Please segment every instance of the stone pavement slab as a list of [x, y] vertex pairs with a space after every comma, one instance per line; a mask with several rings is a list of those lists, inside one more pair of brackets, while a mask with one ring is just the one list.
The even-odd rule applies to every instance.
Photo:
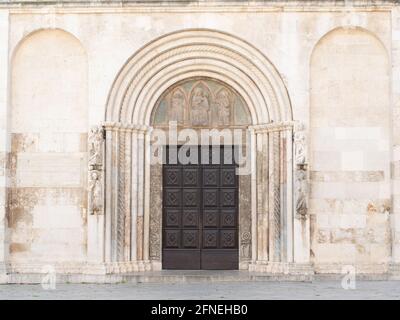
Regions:
[[251, 300], [264, 299], [270, 300], [279, 299], [343, 299], [347, 300], [362, 299], [400, 299], [400, 282], [394, 281], [356, 281], [356, 289], [343, 289], [340, 281], [289, 282], [257, 281], [259, 282], [230, 282], [208, 283], [184, 283], [170, 284], [140, 283], [102, 284], [57, 284], [55, 290], [44, 290], [41, 285], [0, 285], [0, 300], [19, 299], [134, 299], [180, 299], [184, 300], [191, 299], [247, 299]]

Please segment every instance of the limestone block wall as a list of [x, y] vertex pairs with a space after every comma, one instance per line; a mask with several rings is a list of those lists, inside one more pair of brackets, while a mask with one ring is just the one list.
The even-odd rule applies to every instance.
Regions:
[[392, 12], [392, 25], [393, 29], [392, 34], [392, 82], [391, 86], [392, 92], [392, 120], [391, 124], [393, 129], [391, 164], [392, 194], [392, 215], [391, 219], [392, 231], [392, 260], [395, 264], [400, 262], [400, 8], [395, 8]]
[[378, 263], [388, 263], [391, 251], [391, 240], [389, 214], [390, 208], [390, 156], [391, 152], [390, 107], [390, 67], [387, 50], [377, 38], [364, 30], [355, 28], [334, 30], [321, 39], [314, 50], [311, 62], [310, 138], [311, 152], [311, 178], [310, 211], [313, 217], [312, 256], [316, 264], [333, 263], [365, 264]]
[[[104, 121], [107, 98], [116, 76], [128, 59], [143, 46], [168, 33], [180, 30], [204, 28], [228, 33], [245, 40], [268, 58], [284, 80], [290, 99], [294, 120], [303, 123], [308, 134], [311, 179], [309, 209], [311, 234], [311, 245], [294, 242], [296, 261], [306, 263], [310, 259], [323, 271], [333, 270], [323, 266], [338, 263], [377, 264], [400, 261], [398, 242], [400, 226], [396, 215], [400, 209], [398, 198], [398, 153], [399, 65], [398, 61], [400, 12], [398, 8], [389, 5], [349, 8], [325, 2], [313, 7], [288, 5], [282, 10], [263, 4], [221, 4], [217, 6], [202, 4], [179, 6], [138, 6], [134, 4], [121, 7], [103, 5], [37, 6], [33, 5], [2, 7], [0, 14], [0, 263], [7, 258], [10, 262], [85, 261], [87, 237], [86, 192], [87, 158], [86, 141], [88, 128]], [[304, 238], [309, 237], [308, 231], [299, 227], [295, 230]]]
[[[0, 273], [5, 270], [5, 262], [8, 257], [7, 230], [6, 210], [7, 192], [7, 161], [9, 148], [7, 127], [8, 113], [9, 110], [7, 106], [8, 98], [7, 91], [8, 93], [8, 62], [7, 58], [8, 54], [8, 34], [9, 28], [8, 17], [8, 12], [2, 11], [0, 14]], [[1, 275], [0, 277], [0, 283], [1, 281]]]
[[86, 210], [86, 182], [87, 98], [87, 63], [86, 54], [78, 40], [62, 30], [37, 31], [28, 36], [15, 50], [12, 60], [11, 85], [11, 115], [10, 128], [11, 138], [8, 204], [8, 227], [12, 230], [9, 243], [10, 260], [24, 262], [37, 260], [44, 261], [83, 260], [85, 256], [86, 238], [85, 230]]

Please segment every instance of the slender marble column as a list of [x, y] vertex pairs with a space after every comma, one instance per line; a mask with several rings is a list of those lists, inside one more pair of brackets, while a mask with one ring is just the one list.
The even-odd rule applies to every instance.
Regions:
[[132, 163], [131, 158], [131, 154], [132, 150], [131, 149], [132, 145], [131, 140], [132, 134], [132, 130], [128, 129], [125, 133], [125, 173], [124, 177], [125, 189], [124, 197], [125, 205], [125, 210], [124, 215], [125, 213], [124, 236], [125, 234], [124, 241], [124, 261], [131, 261], [131, 248], [130, 250], [131, 244], [131, 165]]
[[144, 209], [143, 242], [144, 240], [143, 247], [143, 260], [147, 261], [149, 260], [150, 232], [150, 170], [151, 158], [150, 160], [151, 152], [151, 148], [150, 144], [151, 138], [151, 128], [148, 128], [145, 133], [144, 150], [144, 161], [145, 159], [144, 168], [144, 179], [145, 177], [144, 186]]
[[105, 174], [106, 172], [105, 181], [105, 262], [112, 262], [111, 247], [112, 237], [111, 233], [112, 227], [112, 213], [113, 215], [112, 195], [113, 167], [112, 169], [113, 146], [113, 131], [111, 126], [106, 125], [105, 128], [106, 132], [105, 159]]
[[137, 239], [138, 203], [138, 134], [135, 129], [132, 133], [132, 151], [131, 162], [132, 160], [131, 166], [132, 170], [131, 171], [131, 181], [132, 185], [131, 192], [131, 260], [136, 261], [138, 256]]
[[286, 192], [285, 196], [286, 196], [286, 233], [286, 262], [293, 262], [293, 193], [293, 134], [293, 130], [291, 127], [286, 130], [286, 187], [285, 185]]
[[251, 142], [250, 146], [251, 158], [251, 212], [252, 212], [251, 216], [252, 220], [251, 224], [252, 242], [252, 262], [256, 262], [258, 258], [257, 253], [258, 255], [258, 248], [257, 223], [258, 225], [257, 216], [257, 175], [256, 170], [257, 166], [256, 155], [256, 135], [253, 129], [250, 129], [250, 136]]
[[137, 256], [138, 260], [143, 260], [143, 250], [144, 232], [143, 228], [144, 220], [143, 222], [144, 210], [144, 160], [145, 162], [144, 155], [144, 134], [142, 130], [138, 134], [138, 204], [137, 209], [138, 207], [137, 230], [137, 245], [138, 251]]
[[280, 160], [279, 139], [280, 135], [279, 131], [274, 131], [269, 134], [269, 205], [269, 260], [275, 262], [280, 262], [280, 247], [281, 237], [280, 230], [281, 224], [280, 192]]
[[268, 189], [268, 134], [263, 131], [257, 131], [257, 214], [258, 224], [257, 222], [258, 230], [258, 261], [268, 261]]

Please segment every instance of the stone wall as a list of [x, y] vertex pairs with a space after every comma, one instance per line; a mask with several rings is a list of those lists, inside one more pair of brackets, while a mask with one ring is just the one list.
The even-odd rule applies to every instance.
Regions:
[[86, 188], [87, 100], [87, 61], [85, 52], [77, 40], [65, 32], [57, 31], [40, 31], [28, 36], [16, 49], [12, 58], [11, 89], [11, 119], [9, 128], [11, 135], [8, 200], [8, 226], [11, 230], [10, 247], [10, 260], [23, 262], [35, 260], [48, 261], [81, 260], [85, 259], [86, 236], [85, 232], [86, 214]]
[[390, 93], [390, 78], [388, 52], [379, 39], [365, 31], [354, 28], [352, 29], [336, 29], [320, 40], [315, 49], [311, 61], [311, 103], [310, 116], [311, 180], [310, 209], [314, 219], [312, 254], [316, 263], [336, 262], [365, 264], [376, 263], [387, 263], [390, 256], [391, 239], [389, 219], [390, 205]]
[[2, 0], [0, 15], [0, 265], [10, 251], [9, 261], [16, 263], [54, 261], [85, 261], [87, 237], [86, 193], [87, 157], [86, 141], [88, 128], [105, 120], [105, 108], [110, 90], [118, 73], [132, 55], [145, 45], [166, 34], [186, 29], [211, 29], [243, 39], [267, 57], [284, 81], [289, 95], [294, 120], [304, 123], [309, 139], [311, 192], [309, 201], [310, 221], [293, 228], [306, 239], [310, 222], [312, 249], [305, 243], [293, 243], [297, 262], [308, 262], [308, 256], [323, 271], [333, 270], [330, 265], [354, 263], [362, 265], [386, 264], [392, 261], [399, 262], [398, 237], [398, 157], [397, 125], [398, 111], [398, 65], [399, 9], [390, 1], [382, 1], [373, 5], [357, 2], [354, 7], [328, 1], [300, 6], [292, 1], [231, 3], [219, 1], [209, 4], [198, 1], [168, 6], [155, 3], [148, 6], [132, 2], [123, 6], [109, 5], [61, 4], [57, 7], [27, 4], [21, 7]]
[[[8, 68], [9, 70], [8, 61], [8, 33], [9, 29], [8, 20], [8, 12], [0, 12], [0, 68], [1, 72], [0, 85], [0, 160], [0, 274], [4, 273], [5, 269], [5, 262], [8, 258], [7, 220], [6, 217], [7, 187], [7, 163], [9, 148], [7, 124], [9, 115], [8, 100]], [[1, 275], [0, 275], [0, 284], [3, 280]]]

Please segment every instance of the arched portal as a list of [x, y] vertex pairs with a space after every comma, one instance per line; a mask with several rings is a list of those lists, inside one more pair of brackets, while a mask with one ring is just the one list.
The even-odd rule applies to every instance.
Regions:
[[[246, 268], [251, 258], [251, 178], [248, 139], [248, 127], [251, 123], [250, 113], [243, 99], [233, 88], [222, 82], [211, 78], [195, 77], [176, 83], [161, 96], [152, 112], [151, 123], [153, 130], [153, 148], [166, 159], [150, 166], [150, 203], [158, 204], [150, 208], [150, 259], [160, 261], [164, 269], [233, 269]], [[186, 159], [183, 150], [190, 151], [190, 159]], [[174, 157], [177, 163], [171, 163]]]
[[[95, 170], [94, 179], [103, 186], [104, 201], [100, 203], [103, 208], [89, 211], [104, 215], [100, 231], [104, 228], [104, 246], [99, 248], [104, 254], [103, 261], [114, 267], [125, 267], [131, 270], [152, 270], [161, 268], [159, 250], [161, 241], [160, 234], [161, 222], [153, 219], [160, 213], [161, 203], [152, 190], [157, 188], [157, 171], [152, 166], [152, 138], [156, 129], [171, 120], [186, 128], [226, 128], [237, 125], [246, 131], [248, 138], [246, 145], [249, 157], [248, 193], [242, 197], [248, 197], [249, 230], [240, 235], [240, 246], [242, 261], [241, 267], [262, 271], [283, 271], [282, 266], [294, 261], [293, 230], [294, 217], [292, 137], [294, 128], [289, 98], [284, 84], [279, 74], [271, 63], [261, 52], [245, 41], [226, 33], [202, 29], [175, 32], [161, 37], [142, 48], [128, 60], [115, 79], [107, 101], [105, 121], [100, 130], [105, 129], [105, 145], [99, 149], [105, 156], [90, 166], [91, 170]], [[179, 104], [190, 104], [194, 96], [200, 99], [209, 99], [211, 113], [204, 115], [201, 108], [188, 107], [178, 111]], [[220, 103], [230, 104], [233, 97], [238, 97], [243, 108], [236, 107], [226, 113], [214, 106]], [[162, 112], [160, 103], [166, 95], [177, 105]], [[90, 136], [94, 142], [100, 131], [95, 128]], [[234, 112], [245, 112], [245, 121]], [[91, 154], [96, 154], [96, 144], [92, 143]], [[191, 82], [191, 88], [186, 90], [182, 84]]]

